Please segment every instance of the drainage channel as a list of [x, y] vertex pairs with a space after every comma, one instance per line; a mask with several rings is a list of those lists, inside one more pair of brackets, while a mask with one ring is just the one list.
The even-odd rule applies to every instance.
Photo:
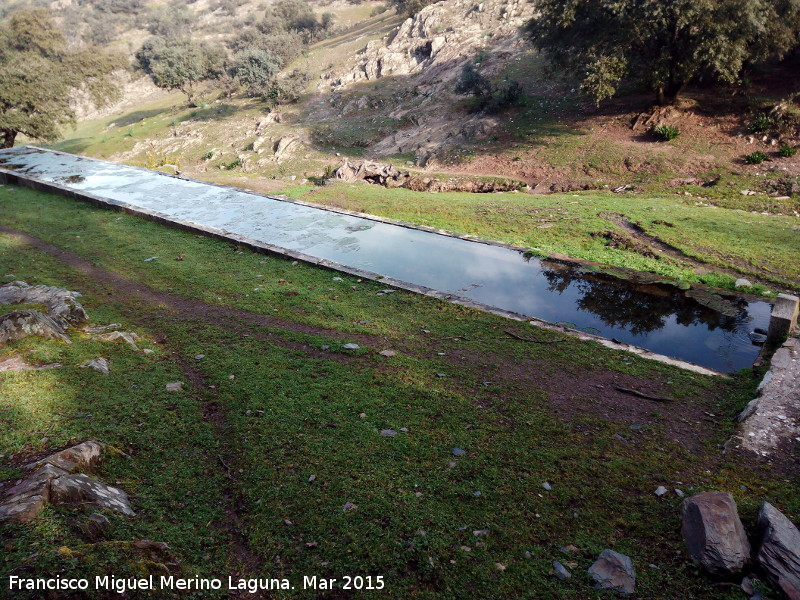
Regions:
[[768, 329], [771, 303], [703, 288], [684, 290], [674, 283], [650, 276], [622, 279], [590, 267], [530, 256], [520, 248], [368, 216], [338, 211], [233, 188], [34, 147], [24, 146], [0, 151], [0, 180], [56, 193], [137, 214], [158, 221], [359, 276], [379, 280], [393, 286], [453, 301], [518, 319], [535, 320], [571, 330], [572, 334], [683, 366], [700, 365], [700, 372], [731, 372], [752, 365], [761, 350], [751, 337], [755, 329]]

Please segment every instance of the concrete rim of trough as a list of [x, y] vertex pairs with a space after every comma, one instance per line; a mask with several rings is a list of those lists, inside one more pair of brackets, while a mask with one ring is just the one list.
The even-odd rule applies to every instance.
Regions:
[[[517, 321], [523, 321], [541, 328], [562, 333], [584, 341], [594, 341], [610, 349], [627, 351], [640, 357], [671, 365], [703, 375], [730, 378], [727, 374], [689, 362], [653, 352], [637, 346], [623, 343], [575, 329], [571, 329], [473, 300], [378, 274], [255, 240], [224, 230], [181, 219], [119, 201], [72, 189], [57, 183], [44, 181], [27, 174], [0, 167], [0, 179], [7, 183], [16, 183], [32, 189], [51, 192], [74, 199], [86, 201], [101, 207], [117, 210], [181, 229], [204, 234], [210, 237], [239, 244], [260, 252], [290, 258], [316, 266], [379, 282], [389, 286], [447, 301]], [[283, 197], [270, 195], [230, 186], [108, 161], [28, 145], [16, 147], [102, 162], [168, 177], [264, 197], [275, 200], [363, 218], [370, 220], [509, 249], [526, 253], [529, 249], [492, 240], [460, 234], [436, 228], [421, 226], [358, 212], [332, 208]], [[554, 255], [546, 258], [576, 265], [598, 265], [592, 262]]]

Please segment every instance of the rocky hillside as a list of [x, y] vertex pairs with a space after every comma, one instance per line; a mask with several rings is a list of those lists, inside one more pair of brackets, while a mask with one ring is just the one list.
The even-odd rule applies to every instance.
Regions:
[[[403, 126], [376, 140], [370, 147], [370, 154], [380, 156], [414, 152], [417, 165], [424, 166], [445, 147], [454, 146], [476, 137], [486, 137], [499, 125], [498, 118], [482, 114], [465, 116], [464, 112], [452, 108], [464, 100], [453, 91], [464, 64], [473, 64], [485, 77], [498, 78], [509, 65], [529, 51], [519, 32], [521, 25], [533, 15], [533, 4], [524, 0], [487, 0], [480, 2], [469, 0], [445, 0], [427, 7], [381, 39], [370, 41], [363, 50], [341, 68], [325, 73], [317, 88], [322, 93], [332, 94], [326, 104], [345, 117], [382, 109], [389, 118], [395, 119]], [[390, 100], [372, 98], [365, 84], [383, 81], [394, 93]]]

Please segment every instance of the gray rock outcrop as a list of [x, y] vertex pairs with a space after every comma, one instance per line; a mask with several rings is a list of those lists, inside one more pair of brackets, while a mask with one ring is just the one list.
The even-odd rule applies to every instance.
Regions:
[[91, 440], [52, 454], [44, 459], [24, 466], [31, 473], [0, 493], [0, 521], [11, 520], [22, 522], [29, 521], [35, 518], [47, 503], [75, 506], [89, 506], [116, 511], [129, 516], [134, 516], [127, 494], [123, 491], [107, 485], [95, 478], [74, 471], [91, 468], [99, 462], [105, 449], [104, 445]]
[[361, 161], [354, 163], [350, 163], [346, 158], [342, 165], [333, 172], [333, 179], [338, 181], [349, 182], [363, 181], [381, 185], [388, 187], [400, 187], [407, 181], [410, 176], [409, 171], [401, 171], [388, 164], [379, 163], [368, 161]]
[[599, 556], [595, 563], [588, 569], [588, 573], [595, 583], [595, 588], [599, 590], [610, 590], [625, 594], [633, 594], [635, 589], [636, 574], [631, 559], [627, 556], [606, 548]]
[[758, 529], [761, 536], [761, 544], [756, 556], [756, 560], [766, 574], [769, 581], [775, 588], [780, 590], [791, 600], [800, 600], [800, 531], [790, 520], [771, 504], [765, 502], [760, 509], [758, 517]]
[[693, 561], [711, 573], [718, 575], [726, 575], [740, 572], [750, 558], [750, 546], [738, 513], [735, 501], [729, 493], [717, 492], [703, 492], [687, 499], [681, 504], [682, 533], [689, 554]]
[[87, 316], [82, 306], [75, 300], [82, 295], [77, 292], [44, 285], [31, 286], [21, 281], [16, 281], [0, 286], [0, 305], [25, 304], [39, 304], [47, 307], [47, 312], [37, 310], [25, 309], [14, 311], [0, 317], [0, 343], [19, 339], [30, 336], [37, 336], [49, 338], [59, 338], [69, 342], [65, 329], [87, 320]]

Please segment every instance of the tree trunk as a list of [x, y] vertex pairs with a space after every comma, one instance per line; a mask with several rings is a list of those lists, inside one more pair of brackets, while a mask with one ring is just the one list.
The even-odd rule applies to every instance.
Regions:
[[14, 146], [16, 136], [18, 132], [14, 130], [8, 129], [4, 129], [0, 131], [4, 137], [1, 145], [0, 143], [0, 148], [6, 149]]
[[685, 83], [680, 82], [671, 81], [661, 86], [660, 85], [657, 91], [657, 101], [660, 106], [665, 106], [674, 104], [676, 102], [679, 95], [685, 87]]

